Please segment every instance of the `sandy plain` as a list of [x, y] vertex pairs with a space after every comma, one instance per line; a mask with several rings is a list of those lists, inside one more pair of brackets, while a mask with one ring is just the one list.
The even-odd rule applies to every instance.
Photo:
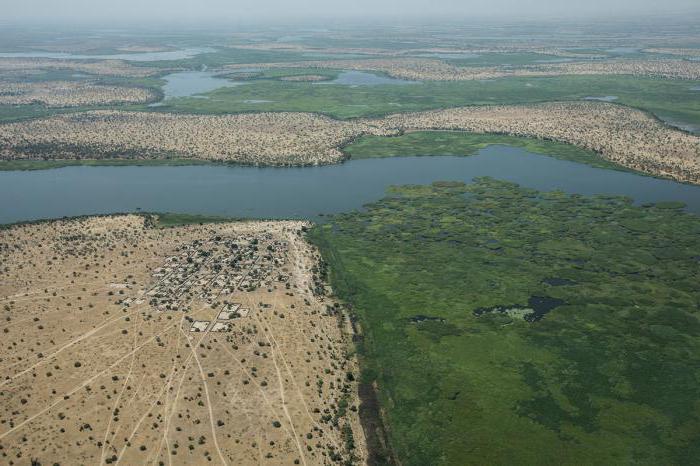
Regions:
[[350, 327], [320, 280], [318, 254], [303, 238], [304, 222], [245, 222], [158, 228], [151, 217], [131, 215], [72, 219], [13, 226], [0, 231], [0, 306], [2, 313], [3, 352], [0, 361], [0, 463], [28, 465], [34, 459], [45, 465], [152, 464], [307, 465], [363, 462], [366, 454], [357, 412], [356, 362], [348, 352]]

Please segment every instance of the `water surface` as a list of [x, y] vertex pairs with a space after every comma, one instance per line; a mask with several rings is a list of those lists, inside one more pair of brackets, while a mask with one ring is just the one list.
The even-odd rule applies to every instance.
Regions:
[[640, 52], [640, 48], [630, 47], [626, 47], [620, 46], [622, 47], [615, 47], [607, 49], [604, 51], [612, 54], [621, 55], [629, 55], [636, 54]]
[[614, 96], [610, 95], [608, 96], [587, 96], [582, 100], [590, 100], [608, 102], [612, 102], [618, 99], [618, 96]]
[[639, 202], [681, 201], [686, 203], [689, 211], [700, 214], [700, 187], [625, 172], [601, 169], [530, 153], [522, 149], [505, 146], [491, 146], [470, 157], [417, 157], [353, 160], [343, 164], [317, 167], [263, 168], [236, 166], [69, 167], [54, 170], [0, 172], [0, 223], [101, 213], [131, 212], [139, 208], [146, 211], [193, 213], [254, 218], [300, 218], [319, 219], [319, 215], [353, 210], [382, 197], [389, 185], [426, 184], [438, 180], [459, 180], [467, 182], [478, 176], [487, 176], [519, 183], [524, 186], [541, 190], [560, 189], [570, 193], [627, 195]]
[[205, 71], [185, 71], [168, 74], [162, 78], [167, 82], [162, 88], [166, 99], [177, 97], [186, 97], [209, 92], [222, 87], [229, 87], [243, 84], [243, 82], [235, 82], [224, 78], [218, 77], [213, 72]]
[[658, 118], [668, 125], [675, 127], [682, 130], [693, 134], [700, 135], [700, 125], [694, 123], [690, 123], [667, 115], [659, 114]]
[[177, 60], [191, 58], [199, 54], [215, 52], [215, 49], [207, 47], [200, 47], [198, 48], [189, 48], [178, 50], [174, 50], [155, 52], [113, 53], [115, 54], [97, 54], [97, 55], [39, 51], [25, 52], [4, 52], [0, 53], [0, 58], [39, 58], [62, 59], [90, 60], [101, 59], [114, 59], [140, 62], [170, 60]]

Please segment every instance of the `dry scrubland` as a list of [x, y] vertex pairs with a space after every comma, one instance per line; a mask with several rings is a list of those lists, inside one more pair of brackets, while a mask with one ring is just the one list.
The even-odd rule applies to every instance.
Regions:
[[520, 66], [458, 67], [437, 59], [400, 58], [373, 59], [348, 60], [312, 61], [290, 63], [253, 64], [227, 66], [228, 69], [246, 68], [253, 66], [260, 68], [288, 68], [292, 67], [311, 68], [346, 69], [361, 71], [379, 71], [396, 78], [410, 80], [450, 81], [491, 79], [507, 77], [539, 77], [569, 75], [627, 75], [696, 80], [700, 78], [700, 62], [681, 60], [625, 60], [593, 61], [570, 63], [558, 63]]
[[406, 130], [417, 129], [441, 129], [462, 130], [480, 133], [498, 133], [519, 136], [528, 136], [564, 142], [596, 151], [607, 159], [636, 170], [656, 175], [660, 175], [686, 182], [700, 184], [700, 138], [668, 127], [643, 112], [607, 103], [580, 102], [576, 103], [556, 103], [535, 105], [470, 107], [409, 114], [399, 114], [387, 117], [382, 123], [385, 127], [394, 127]]
[[579, 52], [557, 48], [538, 46], [540, 45], [526, 46], [481, 47], [469, 48], [439, 47], [393, 50], [388, 49], [361, 47], [325, 47], [275, 42], [260, 43], [243, 45], [239, 44], [230, 46], [229, 48], [251, 50], [282, 51], [334, 54], [361, 54], [377, 56], [404, 56], [408, 55], [440, 53], [445, 54], [471, 54], [494, 53], [538, 53], [546, 55], [569, 58], [591, 59], [606, 58], [606, 55], [591, 53]]
[[320, 281], [318, 255], [302, 238], [303, 222], [251, 222], [155, 229], [148, 217], [116, 216], [14, 226], [0, 232], [0, 306], [2, 310], [3, 353], [0, 357], [0, 463], [29, 464], [32, 458], [49, 465], [150, 464], [329, 464], [342, 461], [362, 462], [366, 453], [356, 411], [356, 362], [348, 355], [350, 329], [339, 306], [325, 296], [326, 286]]
[[311, 114], [295, 113], [263, 113], [219, 116], [107, 111], [97, 111], [86, 113], [56, 116], [45, 119], [14, 123], [0, 126], [0, 154], [5, 158], [42, 158], [48, 156], [54, 158], [102, 158], [127, 154], [142, 158], [168, 155], [253, 164], [280, 165], [303, 165], [337, 163], [343, 159], [343, 153], [338, 148], [361, 134], [368, 133], [381, 135], [388, 133], [362, 121], [345, 122]]
[[383, 119], [340, 121], [310, 114], [294, 113], [271, 113], [213, 116], [203, 116], [129, 112], [99, 111], [0, 125], [0, 155], [5, 159], [139, 157], [154, 158], [166, 155], [255, 164], [280, 165], [302, 165], [336, 163], [344, 159], [341, 147], [362, 134], [395, 135], [402, 131], [430, 129], [439, 130], [462, 130], [480, 133], [497, 133], [561, 141], [596, 151], [606, 158], [629, 168], [686, 182], [700, 183], [700, 138], [668, 127], [641, 111], [602, 102], [576, 102], [512, 106], [468, 107], [444, 110], [392, 115]]
[[69, 70], [97, 75], [104, 75], [130, 77], [145, 77], [161, 73], [163, 70], [151, 68], [133, 66], [123, 61], [117, 60], [94, 60], [96, 61], [38, 58], [0, 58], [0, 71], [4, 76], [21, 75], [34, 71], [51, 70]]
[[26, 83], [14, 82], [0, 82], [0, 105], [20, 105], [40, 103], [50, 107], [71, 107], [87, 105], [101, 105], [127, 103], [145, 103], [155, 100], [158, 96], [153, 92], [144, 88], [100, 85], [92, 83], [65, 81], [47, 81]]

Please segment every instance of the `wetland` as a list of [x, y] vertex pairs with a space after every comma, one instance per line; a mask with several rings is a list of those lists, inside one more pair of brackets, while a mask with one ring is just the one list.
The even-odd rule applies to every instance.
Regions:
[[358, 344], [364, 382], [378, 387], [394, 453], [374, 444], [386, 460], [396, 453], [404, 465], [563, 464], [691, 464], [698, 458], [698, 395], [700, 320], [698, 316], [700, 265], [700, 219], [672, 203], [634, 205], [630, 199], [607, 195], [587, 196], [535, 190], [490, 178], [481, 178], [470, 184], [447, 182], [390, 188], [386, 196], [358, 211], [334, 215], [314, 229], [311, 236], [328, 262], [332, 287], [351, 307], [364, 332]]

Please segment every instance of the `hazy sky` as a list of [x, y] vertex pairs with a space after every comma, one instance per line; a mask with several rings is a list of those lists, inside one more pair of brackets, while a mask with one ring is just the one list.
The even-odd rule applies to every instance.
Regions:
[[530, 17], [540, 15], [556, 17], [620, 15], [627, 13], [638, 15], [653, 13], [700, 12], [700, 0], [343, 0], [108, 0], [0, 0], [0, 9], [4, 20], [23, 19], [91, 20], [156, 19], [187, 19], [238, 20], [270, 18], [275, 20], [328, 17], [393, 16], [461, 16], [465, 17], [502, 16], [514, 17], [520, 15]]

